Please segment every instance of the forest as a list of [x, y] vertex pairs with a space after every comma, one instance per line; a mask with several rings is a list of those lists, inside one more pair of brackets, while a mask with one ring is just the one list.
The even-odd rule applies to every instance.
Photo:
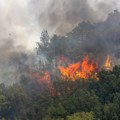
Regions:
[[[17, 58], [11, 57], [12, 64], [13, 64], [17, 67], [19, 74], [19, 81], [11, 85], [7, 85], [4, 83], [0, 83], [0, 119], [3, 120], [120, 120], [120, 74], [119, 57], [120, 33], [120, 24], [119, 17], [120, 19], [120, 14], [116, 9], [114, 12], [109, 14], [107, 19], [103, 22], [93, 24], [87, 21], [85, 21], [79, 24], [70, 32], [62, 36], [54, 34], [51, 38], [46, 30], [41, 33], [40, 41], [37, 43], [35, 51], [37, 55], [37, 62], [31, 63], [25, 63], [30, 58], [24, 53], [22, 53], [21, 57]], [[107, 65], [105, 64], [107, 56], [109, 56], [107, 60], [109, 62]]]

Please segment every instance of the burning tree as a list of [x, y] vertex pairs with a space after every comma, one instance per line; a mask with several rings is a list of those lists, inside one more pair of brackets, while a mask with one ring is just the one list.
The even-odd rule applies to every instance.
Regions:
[[65, 80], [73, 80], [73, 81], [77, 79], [83, 78], [84, 79], [92, 78], [96, 78], [96, 72], [98, 71], [95, 71], [99, 68], [97, 68], [98, 66], [93, 62], [95, 61], [93, 61], [89, 63], [89, 59], [87, 55], [85, 58], [83, 58], [82, 62], [78, 62], [74, 64], [69, 64], [68, 67], [59, 66], [58, 69], [59, 69], [61, 74], [61, 78]]
[[112, 68], [111, 63], [111, 59], [110, 55], [107, 55], [106, 62], [105, 60], [104, 68], [107, 70], [111, 70], [111, 66]]

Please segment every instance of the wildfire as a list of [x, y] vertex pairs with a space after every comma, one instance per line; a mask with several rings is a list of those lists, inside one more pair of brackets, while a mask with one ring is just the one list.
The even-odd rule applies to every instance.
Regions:
[[110, 70], [111, 68], [111, 60], [110, 55], [109, 56], [108, 54], [105, 62], [104, 67], [106, 70]]
[[43, 71], [40, 73], [34, 73], [30, 71], [29, 72], [32, 78], [36, 80], [39, 84], [43, 85], [43, 84], [47, 86], [49, 90], [51, 95], [54, 96], [54, 90], [52, 86], [51, 79], [50, 75], [48, 71]]
[[62, 78], [62, 79], [66, 80], [67, 79], [73, 80], [73, 81], [80, 78], [86, 79], [89, 78], [96, 78], [96, 70], [98, 66], [96, 65], [95, 65], [94, 61], [91, 61], [89, 64], [89, 59], [87, 55], [85, 58], [83, 58], [82, 62], [78, 62], [73, 64], [69, 64], [68, 67], [60, 66], [58, 68], [61, 74]]
[[44, 83], [45, 84], [49, 84], [50, 82], [50, 76], [48, 72], [46, 71], [43, 72], [43, 71], [40, 73], [32, 73], [31, 71], [31, 75], [33, 79], [37, 79], [36, 80], [39, 84]]

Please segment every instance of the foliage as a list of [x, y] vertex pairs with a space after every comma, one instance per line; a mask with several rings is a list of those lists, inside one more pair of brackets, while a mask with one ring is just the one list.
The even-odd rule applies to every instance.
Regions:
[[67, 116], [67, 120], [94, 120], [94, 116], [92, 112], [89, 113], [89, 112], [84, 113], [86, 112], [81, 112], [79, 113], [74, 113], [73, 115], [69, 116]]
[[[56, 96], [51, 96], [47, 90], [46, 90], [42, 93], [38, 90], [34, 88], [36, 92], [33, 92], [30, 88], [31, 84], [23, 84], [25, 85], [19, 84], [13, 84], [12, 86], [6, 87], [2, 84], [1, 83], [0, 94], [0, 116], [2, 120], [4, 116], [4, 118], [7, 119], [12, 119], [14, 118], [22, 120], [26, 119], [33, 120], [39, 119], [48, 120], [79, 120], [94, 120], [92, 119], [101, 120], [119, 120], [120, 118], [120, 91], [119, 87], [120, 83], [120, 79], [119, 74], [120, 66], [115, 66], [112, 71], [100, 71], [98, 74], [99, 80], [91, 80], [91, 79], [86, 83], [85, 83], [81, 80], [77, 80], [73, 82], [71, 81], [55, 81], [54, 86], [57, 90], [59, 94], [54, 95]], [[69, 87], [69, 90], [64, 88]], [[26, 87], [28, 88], [30, 89], [26, 89]], [[38, 87], [40, 86], [35, 86]]]

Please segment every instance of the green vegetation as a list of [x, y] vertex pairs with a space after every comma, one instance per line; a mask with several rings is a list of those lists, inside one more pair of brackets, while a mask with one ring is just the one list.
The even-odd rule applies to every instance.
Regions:
[[[60, 82], [55, 80], [55, 84], [53, 84], [54, 88], [59, 88], [57, 89], [61, 91], [56, 92], [56, 95], [52, 96], [50, 94], [48, 90], [46, 89], [42, 92], [38, 90], [39, 91], [32, 91], [36, 88], [30, 89], [26, 89], [31, 85], [25, 84], [15, 84], [11, 86], [5, 88], [4, 84], [0, 84], [0, 112], [1, 120], [5, 118], [5, 119], [26, 120], [80, 120], [119, 120], [120, 118], [120, 87], [119, 89], [120, 81], [120, 66], [115, 66], [112, 71], [102, 71], [98, 73], [99, 81], [88, 79], [88, 83], [84, 83], [83, 80], [78, 80], [74, 81], [74, 85], [72, 81], [64, 81]], [[60, 89], [61, 86], [68, 86], [66, 87], [72, 86], [70, 90], [72, 91], [68, 92], [67, 93], [65, 89]]]
[[88, 112], [84, 113], [86, 112], [82, 112], [80, 113], [76, 113], [70, 116], [67, 116], [67, 120], [94, 120], [94, 117], [92, 112]]

